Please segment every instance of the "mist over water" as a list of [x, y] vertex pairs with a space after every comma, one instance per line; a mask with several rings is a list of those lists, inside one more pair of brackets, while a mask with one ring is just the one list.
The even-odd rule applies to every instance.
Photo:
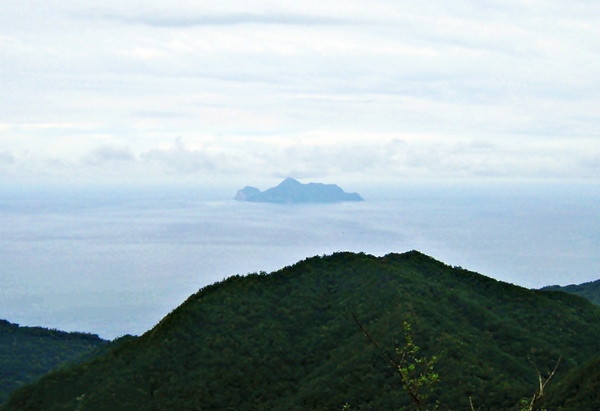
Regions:
[[0, 318], [21, 324], [96, 333], [105, 338], [113, 338], [127, 333], [142, 334], [199, 288], [232, 275], [260, 271], [270, 272], [308, 257], [340, 251], [360, 251], [377, 255], [416, 249], [448, 264], [461, 266], [495, 278], [528, 287], [586, 282], [600, 278], [600, 236], [599, 191], [586, 186], [497, 186], [492, 187], [412, 186], [360, 191], [366, 202], [315, 205], [279, 205], [238, 202], [231, 199], [235, 193], [212, 192], [200, 188], [64, 189], [2, 188], [0, 202]]

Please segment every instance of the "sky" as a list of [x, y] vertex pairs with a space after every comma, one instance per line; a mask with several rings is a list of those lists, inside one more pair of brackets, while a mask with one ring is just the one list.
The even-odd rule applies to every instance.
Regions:
[[586, 182], [600, 183], [600, 4], [596, 1], [434, 1], [344, 0], [288, 2], [260, 1], [54, 0], [1, 1], [0, 7], [0, 182], [49, 183], [118, 183], [256, 181], [291, 176], [302, 179], [382, 181], [431, 179]]

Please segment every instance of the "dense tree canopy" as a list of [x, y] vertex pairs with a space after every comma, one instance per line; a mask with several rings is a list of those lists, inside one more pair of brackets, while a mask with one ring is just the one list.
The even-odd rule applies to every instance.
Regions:
[[479, 409], [506, 411], [535, 390], [538, 376], [531, 360], [542, 370], [553, 367], [558, 358], [563, 358], [555, 378], [557, 382], [600, 352], [600, 308], [579, 297], [565, 293], [535, 291], [500, 282], [461, 268], [451, 267], [413, 250], [403, 254], [390, 254], [379, 258], [364, 254], [344, 253], [310, 258], [270, 274], [260, 273], [232, 277], [199, 290], [142, 337], [121, 340], [104, 356], [87, 363], [50, 373], [37, 383], [18, 390], [0, 410], [259, 410], [341, 410], [346, 403], [356, 410], [409, 410], [411, 403], [395, 373], [353, 320], [353, 314], [383, 349], [393, 353], [406, 321], [412, 325], [412, 337], [424, 356], [437, 356], [436, 370], [441, 378], [432, 398], [446, 409], [469, 409], [470, 396]]
[[65, 361], [72, 361], [79, 358], [83, 355], [90, 354], [99, 347], [103, 346], [108, 343], [95, 335], [80, 333], [70, 333], [38, 327], [22, 327], [4, 320], [0, 320], [0, 402], [4, 401], [10, 392], [26, 383], [32, 382]]
[[541, 290], [550, 291], [563, 291], [569, 293], [578, 295], [585, 298], [598, 305], [600, 305], [600, 279], [595, 281], [576, 285], [558, 286], [559, 285], [545, 287]]

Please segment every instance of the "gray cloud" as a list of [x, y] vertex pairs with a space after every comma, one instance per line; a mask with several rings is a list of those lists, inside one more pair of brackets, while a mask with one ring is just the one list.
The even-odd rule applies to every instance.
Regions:
[[[209, 3], [147, 1], [143, 6], [129, 0], [96, 2], [95, 6], [73, 0], [31, 5], [24, 1], [7, 4], [0, 14], [0, 58], [4, 79], [0, 97], [0, 145], [13, 151], [1, 154], [0, 163], [54, 176], [64, 169], [43, 170], [44, 158], [94, 173], [107, 173], [109, 169], [140, 171], [127, 178], [202, 174], [326, 174], [385, 175], [525, 176], [546, 174], [549, 178], [578, 178], [584, 168], [594, 170], [594, 158], [585, 161], [600, 137], [598, 124], [600, 52], [599, 6], [593, 2], [547, 3], [509, 1], [490, 4], [473, 1], [414, 3], [346, 1], [287, 3], [264, 1]], [[187, 141], [164, 146], [164, 136], [183, 135]], [[401, 144], [389, 144], [393, 136], [405, 141]], [[215, 134], [224, 138], [207, 143]]]
[[583, 172], [586, 176], [600, 176], [600, 151], [587, 154], [581, 158], [578, 162], [579, 166], [582, 168]]
[[0, 165], [7, 165], [14, 164], [15, 162], [15, 158], [13, 154], [7, 151], [0, 151]]
[[188, 148], [184, 143], [182, 138], [178, 137], [170, 147], [166, 148], [158, 148], [149, 150], [141, 154], [141, 159], [146, 162], [151, 163], [158, 164], [166, 168], [170, 173], [193, 174], [201, 172], [214, 172], [217, 168], [217, 162], [215, 158], [202, 150]]
[[88, 164], [97, 165], [132, 162], [136, 160], [135, 156], [129, 147], [123, 146], [104, 145], [98, 147], [93, 150], [86, 156], [85, 160]]
[[121, 21], [127, 23], [143, 24], [155, 27], [166, 28], [205, 26], [231, 26], [248, 24], [269, 25], [289, 25], [312, 26], [335, 25], [344, 25], [356, 23], [355, 21], [316, 15], [286, 14], [230, 13], [205, 15], [201, 14], [193, 15], [154, 14], [130, 15], [117, 14], [110, 12], [95, 12], [93, 18], [101, 18], [109, 20]]

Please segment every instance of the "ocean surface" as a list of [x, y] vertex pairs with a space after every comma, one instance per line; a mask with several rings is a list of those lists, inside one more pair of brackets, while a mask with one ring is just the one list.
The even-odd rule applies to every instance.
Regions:
[[0, 189], [0, 318], [23, 325], [36, 325], [64, 330], [89, 332], [110, 339], [126, 334], [142, 334], [199, 288], [232, 275], [261, 271], [270, 272], [308, 257], [342, 251], [359, 251], [379, 255], [416, 249], [446, 263], [475, 271], [494, 278], [530, 288], [554, 284], [582, 283], [600, 278], [600, 189], [591, 185], [519, 185], [497, 184], [492, 186], [412, 185], [357, 190], [367, 201], [358, 203], [295, 205], [257, 204], [233, 201], [234, 191], [210, 190], [199, 187], [92, 188], [4, 187]]

